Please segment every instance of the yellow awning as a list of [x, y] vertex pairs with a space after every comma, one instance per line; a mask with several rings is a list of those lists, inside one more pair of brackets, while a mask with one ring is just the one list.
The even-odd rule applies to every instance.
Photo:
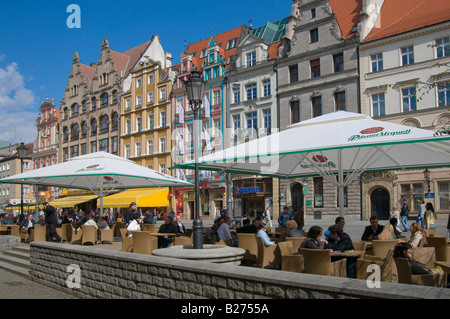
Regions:
[[79, 204], [84, 203], [88, 201], [99, 197], [96, 195], [85, 195], [83, 196], [70, 196], [62, 198], [49, 202], [49, 204], [57, 208], [64, 208], [73, 207]]
[[[117, 194], [111, 195], [103, 198], [103, 207], [108, 208], [128, 208], [131, 202], [135, 202], [138, 208], [141, 207], [169, 207], [169, 198], [168, 200], [169, 188], [142, 188], [140, 189], [130, 189]], [[100, 205], [100, 199], [97, 199], [97, 207], [101, 206]]]

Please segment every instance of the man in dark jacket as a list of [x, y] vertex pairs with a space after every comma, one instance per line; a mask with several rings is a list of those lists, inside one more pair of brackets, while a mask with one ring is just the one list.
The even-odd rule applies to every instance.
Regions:
[[125, 219], [128, 224], [135, 219], [138, 219], [139, 217], [139, 215], [137, 211], [137, 207], [136, 203], [132, 202], [129, 206], [129, 210], [124, 214]]
[[409, 231], [408, 222], [408, 218], [410, 210], [410, 209], [405, 199], [403, 199], [403, 202], [400, 214], [401, 218], [401, 224], [402, 224], [404, 228], [404, 232], [405, 232]]
[[[354, 245], [353, 247], [352, 241], [349, 235], [343, 232], [342, 228], [338, 225], [334, 225], [329, 227], [329, 232], [328, 243], [323, 247], [326, 249], [331, 249], [335, 251], [339, 251], [354, 250]], [[354, 278], [355, 270], [357, 261], [355, 257], [347, 257], [347, 277]], [[336, 259], [332, 257], [332, 262]]]
[[58, 243], [62, 241], [60, 237], [57, 233], [56, 231], [57, 221], [57, 214], [55, 208], [52, 206], [47, 202], [44, 203], [45, 208], [44, 208], [46, 227], [47, 237], [47, 241], [53, 241], [53, 238], [56, 238]]
[[[165, 218], [165, 222], [160, 227], [158, 233], [177, 233], [178, 229], [177, 225], [173, 222], [173, 220], [171, 216], [166, 216]], [[158, 237], [159, 247], [160, 248], [165, 248], [170, 247], [173, 241], [172, 237], [167, 236], [163, 236], [165, 237]]]
[[369, 220], [371, 225], [365, 227], [365, 229], [363, 235], [362, 234], [361, 240], [367, 241], [371, 241], [376, 238], [376, 236], [380, 234], [383, 230], [384, 226], [378, 224], [378, 218], [375, 216], [371, 216]]

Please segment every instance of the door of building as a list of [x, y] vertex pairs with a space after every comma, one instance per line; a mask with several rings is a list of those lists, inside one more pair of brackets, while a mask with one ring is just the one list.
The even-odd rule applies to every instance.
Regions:
[[377, 216], [379, 220], [389, 220], [390, 214], [389, 215], [390, 207], [390, 197], [389, 193], [386, 189], [382, 188], [377, 188], [372, 192], [370, 197], [371, 199], [371, 216]]
[[245, 207], [244, 216], [252, 219], [262, 215], [264, 210], [264, 198], [253, 198], [251, 199], [246, 199], [245, 202]]
[[291, 189], [292, 207], [292, 214], [294, 214], [303, 208], [303, 199], [304, 201], [303, 194], [303, 187], [300, 183], [296, 183]]

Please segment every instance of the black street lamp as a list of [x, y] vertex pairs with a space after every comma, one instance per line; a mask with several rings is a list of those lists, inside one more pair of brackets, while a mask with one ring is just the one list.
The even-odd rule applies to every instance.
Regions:
[[[19, 146], [16, 148], [17, 152], [17, 155], [20, 160], [21, 166], [21, 173], [23, 173], [23, 163], [25, 156], [26, 158], [27, 149], [23, 142], [21, 142]], [[21, 184], [21, 216], [23, 216], [23, 184]]]
[[430, 176], [430, 172], [427, 167], [423, 172], [425, 181], [427, 185], [428, 189], [428, 193], [430, 193], [430, 185], [431, 181]]
[[199, 147], [198, 143], [199, 131], [199, 110], [201, 106], [205, 87], [206, 84], [200, 76], [198, 71], [192, 71], [188, 80], [184, 82], [190, 106], [194, 113], [194, 123], [193, 127], [194, 145], [195, 169], [195, 218], [193, 222], [193, 249], [203, 249], [203, 223], [200, 218], [199, 209], [199, 167], [198, 163], [199, 157]]

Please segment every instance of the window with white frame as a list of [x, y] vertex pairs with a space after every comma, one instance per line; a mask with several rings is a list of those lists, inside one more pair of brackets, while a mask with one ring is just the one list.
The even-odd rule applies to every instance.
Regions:
[[233, 118], [233, 123], [235, 134], [237, 134], [237, 132], [241, 127], [241, 116], [239, 115], [234, 115]]
[[371, 71], [374, 72], [380, 71], [383, 70], [383, 60], [382, 53], [378, 53], [380, 54], [374, 54], [370, 56], [371, 67]]
[[403, 112], [407, 112], [417, 110], [416, 93], [416, 89], [415, 87], [411, 87], [409, 88], [405, 88], [401, 90], [402, 92], [402, 96]]
[[246, 114], [247, 120], [247, 132], [249, 136], [256, 136], [257, 132], [258, 125], [257, 124], [257, 112], [255, 111], [256, 112], [251, 112]]
[[219, 89], [217, 90], [213, 90], [213, 105], [216, 105], [220, 104], [220, 98], [221, 94], [219, 93], [221, 93]]
[[257, 98], [257, 87], [255, 83], [254, 83], [246, 86], [247, 94], [247, 100], [252, 100]]
[[137, 80], [136, 78], [136, 88], [141, 88], [142, 86], [142, 78], [138, 78]]
[[188, 133], [186, 143], [193, 143], [193, 124], [187, 124], [187, 129]]
[[135, 145], [135, 156], [137, 157], [141, 156], [141, 142], [136, 142]]
[[154, 127], [154, 114], [149, 114], [148, 117], [148, 121], [147, 125], [148, 129], [153, 129]]
[[126, 126], [125, 124], [126, 128], [125, 133], [127, 134], [131, 134], [131, 119], [127, 119], [126, 122]]
[[267, 79], [263, 81], [263, 95], [264, 97], [272, 95], [271, 94], [271, 83], [270, 79]]
[[236, 47], [238, 38], [234, 38], [234, 39], [229, 40], [227, 44], [226, 50], [232, 49]]
[[254, 50], [253, 52], [247, 53], [246, 56], [247, 67], [251, 67], [256, 65], [256, 53]]
[[436, 40], [436, 54], [437, 58], [440, 58], [450, 56], [450, 36], [449, 36], [439, 39]]
[[240, 103], [241, 99], [240, 94], [240, 87], [237, 87], [233, 88], [233, 93], [234, 103]]
[[450, 210], [450, 181], [440, 181], [442, 182], [437, 182], [437, 184], [438, 194], [437, 194], [439, 206], [437, 209], [442, 210]]
[[437, 84], [438, 98], [438, 105], [439, 107], [450, 106], [450, 81], [445, 81], [447, 82], [442, 82]]
[[147, 78], [148, 79], [147, 84], [153, 84], [154, 82], [154, 76], [153, 74], [149, 74]]
[[371, 96], [372, 104], [372, 116], [381, 116], [385, 115], [385, 93], [380, 93], [376, 94], [372, 94]]
[[149, 139], [151, 140], [147, 140], [147, 154], [149, 155], [153, 155], [153, 139]]
[[166, 172], [166, 165], [165, 163], [161, 163], [159, 166], [159, 172], [165, 174]]
[[137, 117], [136, 120], [136, 130], [137, 132], [141, 132], [142, 130], [142, 117]]
[[166, 111], [161, 111], [160, 114], [160, 125], [161, 127], [165, 127], [167, 124], [167, 115]]
[[147, 95], [147, 102], [148, 104], [152, 104], [154, 103], [153, 92], [148, 92]]
[[136, 98], [136, 107], [141, 107], [142, 105], [142, 97], [141, 95], [137, 95]]
[[130, 158], [130, 146], [131, 145], [127, 144], [125, 145], [124, 146], [124, 152], [125, 158]]
[[413, 46], [409, 46], [407, 47], [401, 48], [401, 55], [402, 65], [406, 65], [413, 64], [414, 62], [414, 50]]
[[166, 150], [166, 139], [165, 137], [161, 137], [159, 140], [159, 145], [160, 143], [159, 147], [160, 153], [164, 153]]
[[263, 118], [265, 131], [267, 134], [271, 133], [271, 109], [266, 109], [264, 110], [263, 111]]
[[220, 118], [217, 118], [213, 120], [214, 129], [213, 130], [212, 135], [215, 136], [220, 136], [221, 128], [221, 122]]
[[125, 110], [129, 110], [131, 107], [131, 99], [129, 98], [128, 97], [125, 101]]
[[166, 88], [161, 88], [160, 91], [160, 101], [165, 101], [166, 99]]

